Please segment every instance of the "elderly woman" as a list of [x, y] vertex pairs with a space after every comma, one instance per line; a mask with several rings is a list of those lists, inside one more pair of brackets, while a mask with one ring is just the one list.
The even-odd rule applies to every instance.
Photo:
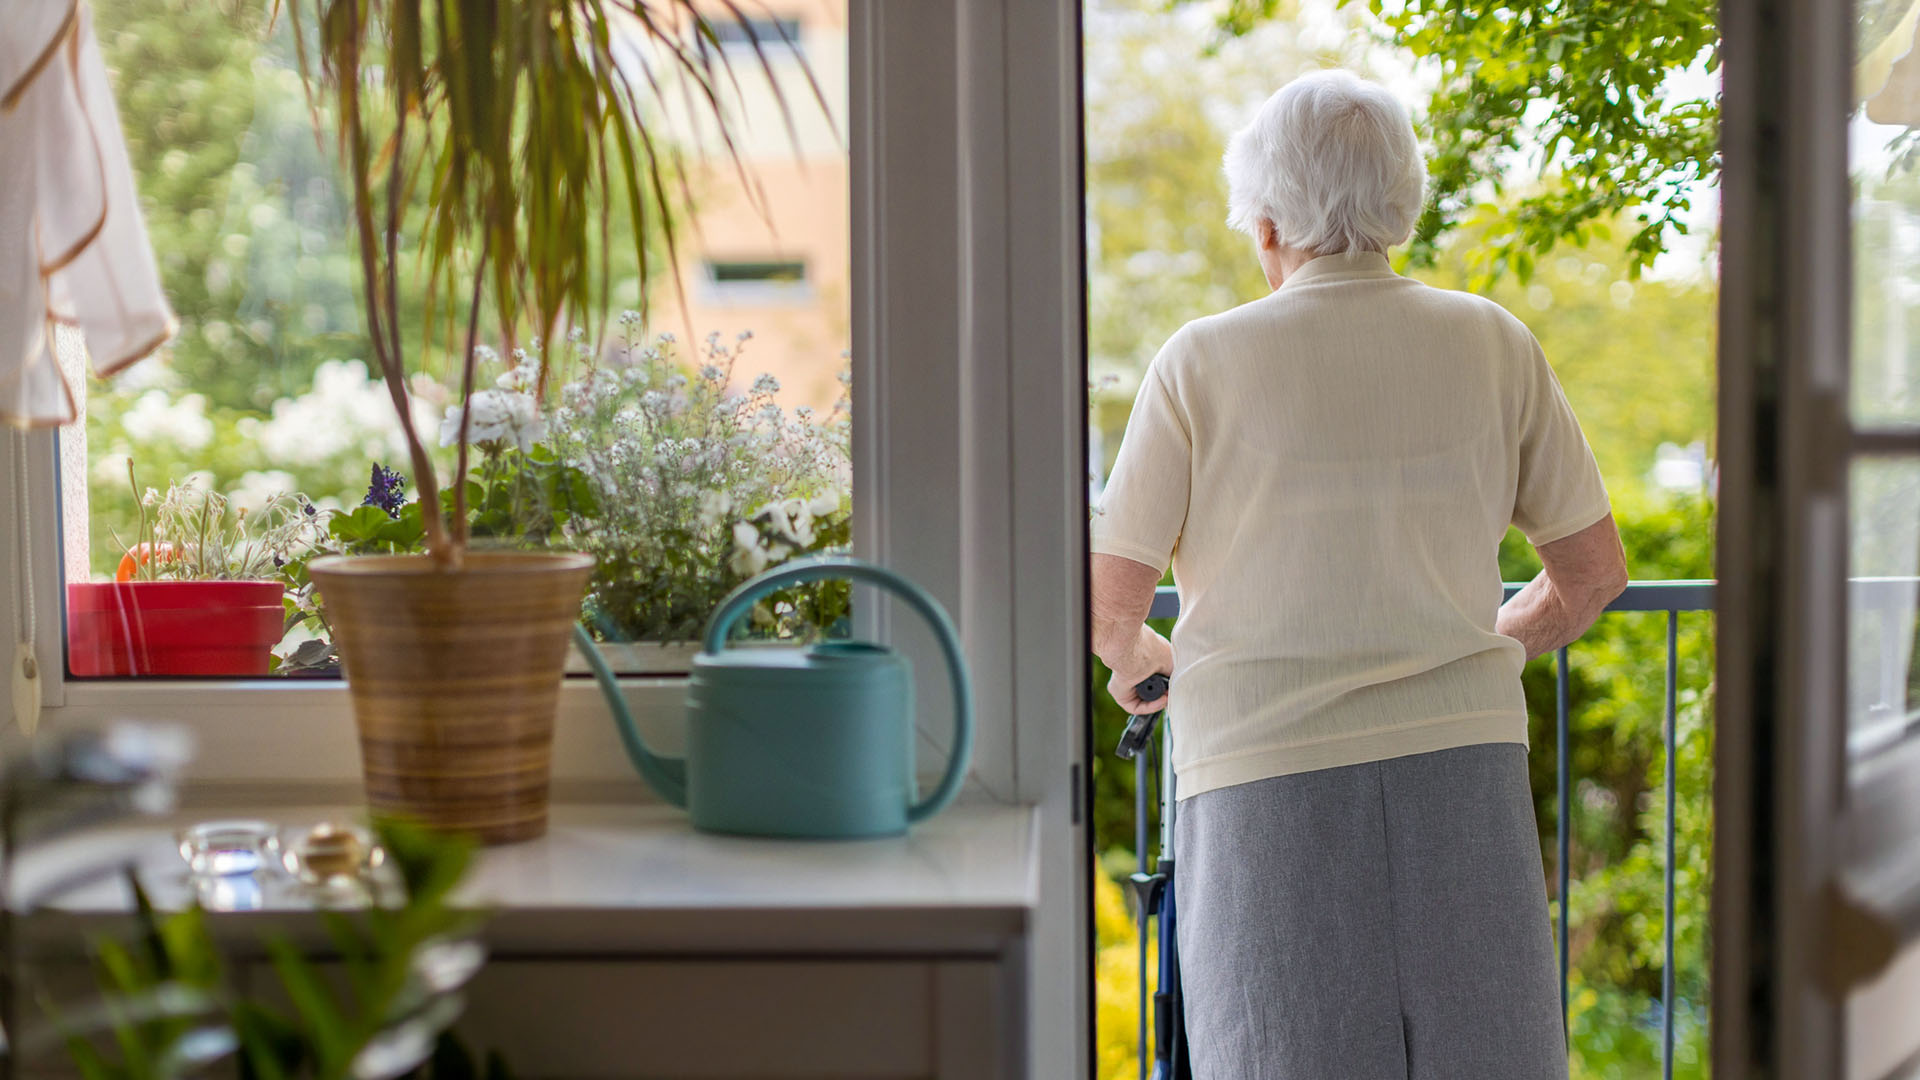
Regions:
[[[1522, 663], [1576, 639], [1626, 584], [1623, 554], [1594, 458], [1539, 346], [1524, 324], [1488, 299], [1426, 286], [1392, 271], [1385, 250], [1407, 239], [1421, 206], [1424, 171], [1406, 110], [1381, 88], [1336, 71], [1304, 76], [1276, 92], [1226, 150], [1231, 224], [1253, 237], [1271, 294], [1180, 328], [1147, 369], [1093, 530], [1094, 649], [1115, 671], [1110, 691], [1132, 713], [1156, 709], [1131, 689], [1151, 673], [1171, 673], [1180, 954], [1190, 1050], [1200, 1080], [1544, 1080], [1568, 1075], [1552, 938], [1528, 775]], [[1545, 570], [1504, 606], [1496, 550], [1511, 523], [1536, 546]], [[1171, 644], [1144, 625], [1154, 587], [1170, 564], [1182, 604]]]

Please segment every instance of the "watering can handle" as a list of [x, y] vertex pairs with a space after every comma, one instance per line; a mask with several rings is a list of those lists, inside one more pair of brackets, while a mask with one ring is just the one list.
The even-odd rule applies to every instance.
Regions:
[[845, 579], [877, 586], [895, 594], [930, 624], [940, 641], [953, 690], [954, 738], [945, 772], [934, 792], [908, 810], [908, 822], [917, 823], [944, 809], [958, 793], [970, 759], [973, 734], [970, 677], [957, 632], [944, 609], [927, 592], [903, 577], [878, 565], [847, 557], [815, 557], [791, 561], [739, 587], [723, 602], [708, 623], [702, 648], [709, 654], [724, 650], [727, 631], [758, 599], [770, 592], [796, 584], [825, 579]]

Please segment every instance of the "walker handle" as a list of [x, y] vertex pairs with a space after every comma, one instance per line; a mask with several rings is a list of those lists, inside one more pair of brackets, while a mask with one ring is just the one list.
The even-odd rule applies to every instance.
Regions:
[[[1116, 755], [1125, 760], [1131, 760], [1144, 750], [1150, 742], [1158, 719], [1165, 711], [1140, 714], [1132, 716], [1116, 747]], [[1166, 695], [1169, 684], [1168, 675], [1156, 673], [1139, 682], [1134, 689], [1137, 697], [1144, 701], [1156, 700]]]

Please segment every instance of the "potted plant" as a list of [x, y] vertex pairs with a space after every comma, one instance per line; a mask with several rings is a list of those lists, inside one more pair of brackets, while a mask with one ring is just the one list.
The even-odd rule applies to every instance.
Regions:
[[[776, 405], [777, 383], [765, 375], [734, 391], [750, 332], [728, 345], [712, 334], [688, 363], [670, 334], [644, 345], [638, 312], [626, 311], [613, 339], [595, 348], [576, 334], [561, 383], [542, 400], [533, 391], [544, 362], [539, 341], [506, 360], [482, 346], [477, 370], [494, 385], [475, 394], [489, 420], [475, 426], [472, 441], [480, 455], [467, 489], [468, 534], [491, 544], [536, 548], [559, 542], [597, 557], [586, 591], [585, 619], [610, 667], [622, 672], [655, 674], [688, 671], [707, 618], [726, 594], [759, 571], [798, 556], [844, 552], [850, 541], [850, 416], [845, 394], [825, 418]], [[407, 497], [404, 477], [376, 462], [362, 504], [349, 511], [325, 511], [326, 535], [312, 555], [417, 552], [424, 534], [421, 506]], [[851, 591], [845, 582], [827, 581], [785, 589], [755, 607], [752, 634], [786, 639], [822, 636], [843, 627]], [[313, 635], [285, 657], [277, 671], [326, 674], [338, 666], [324, 604], [310, 583], [303, 556], [288, 563], [290, 623]], [[456, 439], [461, 409], [453, 406], [441, 427], [443, 446]], [[569, 652], [568, 671], [587, 672], [584, 658]], [[453, 507], [451, 490], [438, 494], [444, 511]]]
[[266, 675], [271, 668], [273, 647], [285, 632], [281, 567], [312, 543], [323, 528], [318, 510], [301, 495], [276, 495], [250, 514], [197, 482], [170, 484], [164, 495], [150, 488], [142, 494], [130, 466], [128, 472], [139, 502], [138, 538], [131, 544], [121, 543], [123, 555], [112, 582], [72, 582], [67, 585], [69, 667], [76, 676], [188, 675]]
[[[507, 520], [551, 524], [575, 547], [597, 558], [585, 601], [585, 621], [614, 669], [641, 672], [686, 671], [708, 617], [729, 592], [766, 568], [798, 556], [846, 551], [850, 541], [850, 416], [845, 395], [823, 422], [804, 406], [789, 412], [777, 405], [778, 382], [765, 373], [737, 392], [735, 377], [752, 334], [743, 332], [731, 345], [712, 335], [685, 361], [671, 334], [645, 341], [638, 312], [622, 312], [615, 338], [596, 349], [581, 348], [582, 368], [553, 395], [533, 446], [500, 448], [501, 464], [487, 469], [517, 476], [528, 469], [564, 469], [565, 473], [530, 485]], [[816, 636], [833, 630], [848, 613], [850, 586], [831, 580], [783, 590], [755, 608], [755, 629], [774, 638]], [[526, 386], [539, 361], [527, 356], [497, 380], [503, 393]]]
[[[418, 492], [438, 492], [437, 470], [411, 419], [397, 279], [416, 251], [429, 311], [452, 315], [465, 302], [450, 514], [434, 499], [421, 499], [424, 554], [317, 558], [306, 568], [324, 601], [353, 699], [370, 803], [493, 843], [531, 838], [545, 832], [553, 715], [570, 632], [593, 564], [592, 555], [571, 551], [470, 550], [467, 473], [476, 431], [522, 418], [498, 415], [493, 395], [475, 393], [478, 336], [484, 312], [511, 348], [524, 327], [545, 339], [607, 307], [607, 257], [617, 208], [629, 219], [642, 299], [650, 281], [646, 235], [657, 230], [674, 253], [667, 185], [679, 170], [650, 132], [637, 87], [677, 79], [725, 134], [735, 123], [725, 101], [729, 62], [708, 19], [716, 15], [754, 26], [729, 0], [504, 0], [479, 6], [459, 0], [290, 0], [303, 69], [319, 109], [331, 112], [348, 178], [371, 350], [401, 423]], [[407, 212], [414, 192], [425, 191], [425, 211]], [[778, 93], [768, 60], [758, 60]], [[428, 339], [440, 324], [428, 314]]]

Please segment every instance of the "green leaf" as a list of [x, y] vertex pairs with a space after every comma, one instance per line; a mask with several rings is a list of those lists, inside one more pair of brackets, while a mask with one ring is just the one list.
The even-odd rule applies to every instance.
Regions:
[[279, 938], [268, 942], [267, 951], [278, 978], [302, 1021], [322, 1072], [333, 1074], [345, 1064], [355, 1050], [346, 1021], [333, 1001], [331, 994], [315, 971], [290, 943]]
[[333, 515], [329, 522], [329, 534], [351, 549], [363, 547], [380, 542], [382, 531], [393, 521], [385, 511], [375, 506], [359, 506], [350, 511]]
[[457, 1036], [448, 1031], [442, 1031], [437, 1038], [429, 1066], [430, 1080], [478, 1080], [474, 1058]]
[[233, 1022], [243, 1048], [240, 1066], [243, 1080], [284, 1080], [301, 1072], [311, 1055], [296, 1025], [254, 1002], [243, 1000], [234, 1005]]

